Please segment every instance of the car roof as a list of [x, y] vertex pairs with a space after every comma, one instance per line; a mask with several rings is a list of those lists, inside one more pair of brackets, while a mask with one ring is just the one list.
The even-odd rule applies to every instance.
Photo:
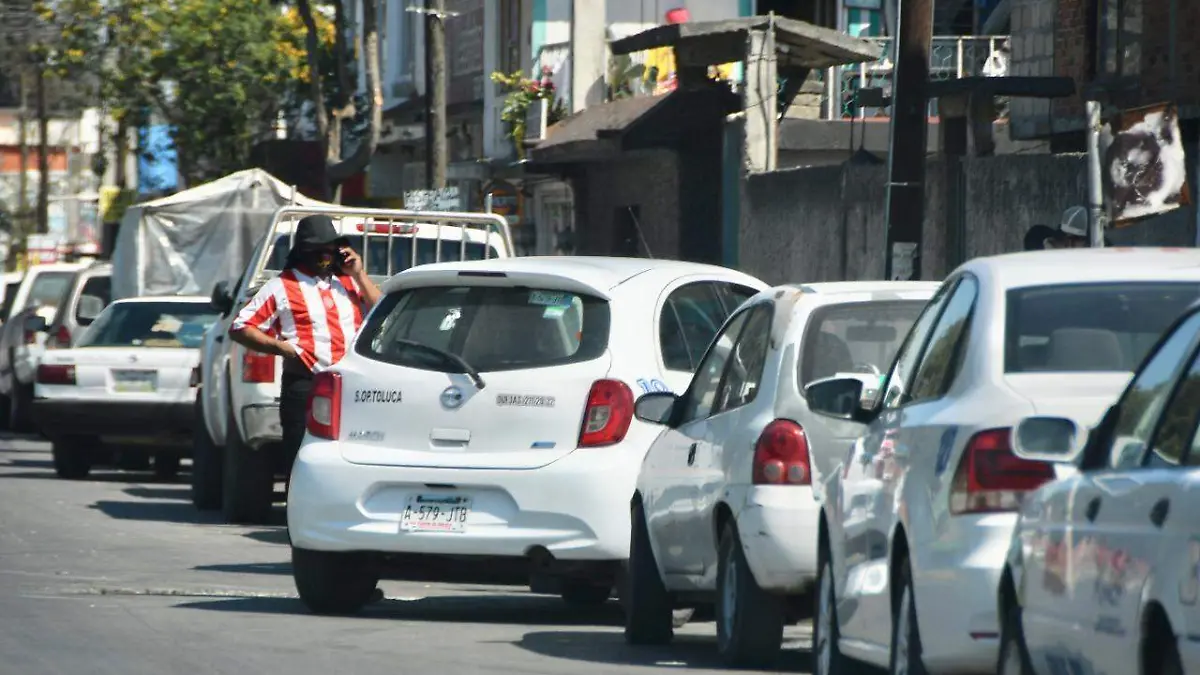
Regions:
[[1123, 248], [1074, 249], [1023, 252], [977, 258], [962, 265], [959, 269], [991, 278], [1003, 287], [1010, 288], [1077, 282], [1097, 282], [1114, 281], [1192, 279], [1200, 281], [1200, 248]]
[[662, 271], [679, 275], [712, 274], [743, 276], [749, 281], [754, 278], [734, 270], [714, 265], [673, 260], [595, 256], [527, 256], [477, 261], [461, 261], [424, 264], [401, 272], [390, 279], [383, 290], [387, 292], [411, 279], [423, 276], [462, 271], [541, 274], [568, 277], [595, 289], [610, 290], [641, 274], [652, 271]]
[[782, 287], [799, 290], [804, 293], [814, 293], [823, 295], [834, 294], [850, 294], [925, 291], [930, 292], [936, 292], [942, 282], [938, 281], [875, 281], [866, 281], [830, 282], [796, 284], [787, 284]]
[[113, 300], [112, 304], [152, 303], [155, 302], [178, 302], [204, 304], [210, 303], [211, 299], [207, 297], [195, 295], [165, 295], [161, 296], [143, 296]]

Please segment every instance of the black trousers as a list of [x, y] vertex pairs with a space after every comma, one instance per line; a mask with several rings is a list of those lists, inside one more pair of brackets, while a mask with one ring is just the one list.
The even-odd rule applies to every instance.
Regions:
[[289, 474], [293, 462], [297, 454], [305, 434], [308, 399], [313, 385], [312, 373], [289, 372], [285, 370], [281, 379], [280, 418], [282, 430], [282, 458]]

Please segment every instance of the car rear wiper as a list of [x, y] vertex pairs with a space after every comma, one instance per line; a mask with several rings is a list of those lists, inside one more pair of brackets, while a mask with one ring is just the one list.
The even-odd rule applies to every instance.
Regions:
[[479, 372], [465, 360], [459, 356], [444, 350], [412, 340], [404, 339], [396, 339], [395, 342], [399, 344], [418, 349], [434, 354], [460, 367], [463, 371], [471, 380], [478, 390], [482, 390], [486, 385]]

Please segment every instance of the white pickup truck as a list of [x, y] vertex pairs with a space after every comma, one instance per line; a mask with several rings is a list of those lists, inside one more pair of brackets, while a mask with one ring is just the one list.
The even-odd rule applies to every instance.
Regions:
[[228, 523], [266, 523], [274, 501], [275, 478], [290, 472], [290, 458], [282, 452], [279, 410], [281, 363], [279, 357], [254, 353], [232, 342], [226, 334], [233, 318], [263, 285], [282, 271], [297, 220], [311, 214], [328, 214], [362, 257], [368, 275], [378, 283], [410, 267], [434, 262], [513, 257], [513, 244], [507, 221], [500, 214], [432, 212], [315, 206], [284, 206], [275, 214], [272, 225], [256, 248], [242, 277], [232, 282], [219, 282], [213, 290], [212, 303], [222, 316], [204, 336], [200, 366], [193, 377], [199, 385], [196, 406], [197, 421], [193, 453], [192, 492], [194, 505], [201, 510], [221, 510]]

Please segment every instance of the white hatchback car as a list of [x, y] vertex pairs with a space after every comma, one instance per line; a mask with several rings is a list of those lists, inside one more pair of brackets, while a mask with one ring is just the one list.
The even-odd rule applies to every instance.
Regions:
[[863, 382], [849, 377], [809, 385], [810, 405], [835, 417], [860, 422], [862, 435], [848, 450], [842, 470], [828, 481], [821, 533], [821, 572], [814, 632], [816, 674], [846, 672], [844, 656], [903, 672], [995, 672], [999, 633], [996, 594], [1022, 495], [1055, 478], [1053, 465], [1021, 459], [1011, 452], [1010, 427], [1028, 414], [1069, 415], [1091, 426], [1115, 399], [1161, 333], [1200, 293], [1200, 249], [1078, 249], [1022, 253], [975, 259], [954, 270], [910, 332], [880, 390], [880, 400], [846, 413], [837, 399], [858, 400]]
[[674, 261], [593, 257], [532, 257], [424, 265], [392, 277], [383, 288], [385, 296], [367, 317], [350, 354], [314, 381], [308, 431], [292, 472], [287, 509], [295, 581], [302, 599], [315, 613], [355, 612], [374, 594], [378, 554], [419, 554], [529, 560], [535, 589], [558, 593], [571, 603], [600, 603], [609, 598], [629, 548], [628, 506], [643, 456], [661, 428], [633, 420], [634, 391], [683, 390], [710, 340], [731, 312], [766, 285], [751, 276], [719, 267]]
[[809, 412], [804, 386], [841, 373], [856, 373], [876, 384], [923, 307], [940, 285], [935, 282], [854, 282], [780, 286], [754, 296], [725, 323], [684, 394], [652, 393], [641, 396], [635, 407], [638, 418], [669, 427], [653, 444], [644, 461], [632, 510], [632, 535], [625, 635], [631, 643], [663, 642], [671, 637], [675, 604], [717, 602], [718, 651], [730, 666], [768, 666], [781, 648], [784, 624], [816, 577], [818, 506], [820, 481], [841, 462], [848, 435], [856, 433], [859, 426]]
[[173, 478], [192, 443], [192, 412], [196, 395], [195, 371], [200, 360], [199, 346], [205, 332], [218, 318], [204, 297], [170, 296], [118, 300], [102, 310], [71, 348], [46, 350], [37, 368], [32, 411], [35, 424], [52, 442], [53, 463], [60, 478], [85, 478], [106, 444], [153, 455], [155, 473], [161, 478]]
[[1180, 675], [1200, 670], [1200, 527], [1194, 517], [1200, 506], [1200, 305], [1196, 304], [1175, 323], [1134, 376], [1125, 392], [1090, 434], [1084, 423], [1068, 418], [1039, 415], [1024, 419], [1013, 431], [1014, 450], [1019, 456], [1078, 466], [1078, 473], [1046, 485], [1025, 498], [1012, 542], [997, 601], [1003, 622], [998, 672], [1008, 675], [1052, 675], [1056, 673], [1140, 673], [1146, 675]]

